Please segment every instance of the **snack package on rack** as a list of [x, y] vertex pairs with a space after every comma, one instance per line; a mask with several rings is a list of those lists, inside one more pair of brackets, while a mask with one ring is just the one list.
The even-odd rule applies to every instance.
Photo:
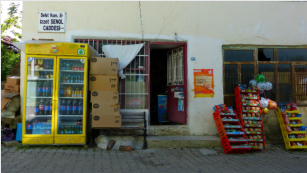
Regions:
[[290, 104], [286, 104], [286, 111], [291, 111], [291, 104], [289, 103]]
[[290, 142], [291, 146], [297, 146], [297, 143], [295, 142]]
[[294, 127], [293, 130], [294, 131], [299, 131], [299, 128], [298, 127]]
[[293, 132], [292, 131], [291, 127], [288, 125], [286, 126], [285, 127], [286, 131], [289, 133]]
[[295, 103], [291, 103], [291, 111], [296, 111], [297, 109], [297, 104]]
[[297, 134], [297, 138], [305, 138], [306, 137], [305, 134]]
[[285, 125], [290, 125], [290, 122], [288, 114], [284, 115], [283, 116], [283, 117]]
[[289, 134], [288, 137], [290, 139], [296, 138], [296, 135], [294, 134]]

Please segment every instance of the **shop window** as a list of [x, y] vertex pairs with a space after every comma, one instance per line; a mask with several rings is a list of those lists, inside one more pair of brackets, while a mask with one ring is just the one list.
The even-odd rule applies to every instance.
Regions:
[[241, 67], [241, 82], [239, 83], [248, 84], [250, 80], [254, 79], [254, 65], [252, 64], [242, 64]]
[[258, 61], [274, 61], [274, 49], [272, 48], [259, 48], [258, 51]]
[[282, 49], [277, 49], [277, 60], [280, 61], [307, 61], [307, 49], [292, 49], [280, 48]]
[[294, 96], [297, 104], [300, 105], [307, 105], [307, 65], [295, 65], [294, 85], [295, 91]]
[[121, 109], [148, 109], [149, 103], [149, 95], [148, 91], [149, 81], [149, 51], [149, 46], [148, 42], [137, 41], [131, 40], [107, 40], [85, 39], [75, 39], [75, 42], [82, 43], [87, 43], [93, 47], [99, 53], [101, 57], [105, 57], [105, 55], [101, 48], [105, 45], [129, 45], [133, 44], [146, 43], [143, 47], [138, 53], [131, 63], [123, 70], [126, 77], [127, 78], [119, 80], [120, 91], [119, 93], [120, 97]]
[[183, 85], [184, 83], [183, 77], [184, 79], [183, 72], [183, 48], [181, 47], [167, 52], [167, 84], [168, 86], [175, 85]]
[[[297, 105], [306, 106], [307, 104], [307, 47], [302, 46], [298, 48], [294, 46], [288, 48], [275, 46], [277, 47], [272, 49], [272, 46], [244, 46], [244, 51], [242, 46], [223, 46], [224, 52], [224, 102], [231, 102], [234, 98], [234, 88], [240, 83], [246, 84], [258, 74], [264, 74], [266, 82], [271, 82], [273, 86], [272, 90], [264, 92], [261, 96], [262, 97], [268, 98], [282, 104], [293, 102], [297, 103]], [[278, 61], [274, 61], [276, 57]], [[253, 70], [257, 68], [257, 72]]]
[[224, 61], [227, 62], [250, 62], [254, 61], [253, 58], [253, 50], [225, 50], [224, 53]]
[[239, 81], [238, 74], [238, 65], [225, 65], [224, 68], [224, 82], [225, 94], [234, 94], [234, 88], [238, 85]]
[[278, 64], [278, 99], [278, 103], [284, 104], [292, 102], [291, 101], [292, 89], [291, 82], [292, 84], [291, 71], [291, 65], [289, 64]]

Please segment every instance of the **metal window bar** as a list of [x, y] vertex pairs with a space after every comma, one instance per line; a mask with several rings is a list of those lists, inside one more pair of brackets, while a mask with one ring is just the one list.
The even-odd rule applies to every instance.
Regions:
[[293, 78], [294, 76], [294, 84], [295, 92], [294, 97], [297, 104], [298, 105], [307, 105], [307, 65], [296, 65], [294, 71], [295, 72]]
[[101, 57], [105, 57], [105, 55], [101, 48], [105, 45], [129, 45], [133, 44], [146, 43], [131, 63], [123, 70], [126, 77], [126, 79], [120, 80], [120, 93], [119, 91], [121, 107], [123, 109], [149, 109], [149, 69], [149, 46], [148, 42], [131, 40], [109, 40], [87, 39], [75, 39], [75, 42], [82, 43], [87, 43], [93, 47], [98, 52]]
[[291, 65], [289, 64], [279, 64], [278, 67], [278, 88], [279, 91], [278, 92], [279, 99], [278, 102], [284, 104], [289, 103], [293, 101], [292, 96], [292, 87], [291, 70]]
[[172, 85], [177, 85], [177, 64], [178, 66], [177, 61], [177, 57], [178, 53], [177, 55], [177, 50], [173, 50], [172, 53], [173, 51], [172, 56], [172, 70], [173, 72], [172, 75], [173, 73], [172, 80], [173, 78]]
[[178, 51], [178, 84], [181, 85], [184, 83], [183, 78], [183, 48], [179, 48]]

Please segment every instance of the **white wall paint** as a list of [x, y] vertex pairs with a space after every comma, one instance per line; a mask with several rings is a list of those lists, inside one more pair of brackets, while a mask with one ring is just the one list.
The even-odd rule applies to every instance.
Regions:
[[[248, 44], [271, 45], [307, 45], [307, 14], [306, 16], [307, 3], [299, 2], [141, 2], [143, 27], [144, 31], [144, 39], [151, 41], [155, 39], [166, 41], [174, 41], [174, 33], [176, 32], [179, 36], [179, 41], [186, 41], [188, 46], [188, 93], [189, 91], [188, 123], [191, 135], [217, 134], [212, 114], [213, 113], [212, 106], [223, 102], [222, 59], [222, 44]], [[75, 38], [118, 39], [131, 40], [141, 39], [141, 30], [139, 8], [138, 2], [24, 2], [23, 19], [23, 40], [29, 40], [33, 38], [52, 38], [57, 41], [71, 41]], [[37, 27], [38, 11], [67, 11], [67, 29], [66, 33], [37, 33]], [[214, 68], [215, 98], [194, 98], [193, 89], [193, 69], [204, 68]], [[190, 61], [190, 57], [196, 57], [196, 61]], [[22, 61], [22, 71], [24, 71], [24, 61]], [[20, 76], [24, 77], [23, 72]], [[23, 86], [23, 82], [21, 88], [21, 93]]]

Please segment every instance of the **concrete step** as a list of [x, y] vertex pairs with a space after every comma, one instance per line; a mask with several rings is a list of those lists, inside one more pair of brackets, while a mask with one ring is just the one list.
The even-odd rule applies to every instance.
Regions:
[[147, 139], [148, 148], [179, 148], [183, 147], [194, 148], [222, 148], [222, 144], [220, 138], [216, 136], [148, 136]]

